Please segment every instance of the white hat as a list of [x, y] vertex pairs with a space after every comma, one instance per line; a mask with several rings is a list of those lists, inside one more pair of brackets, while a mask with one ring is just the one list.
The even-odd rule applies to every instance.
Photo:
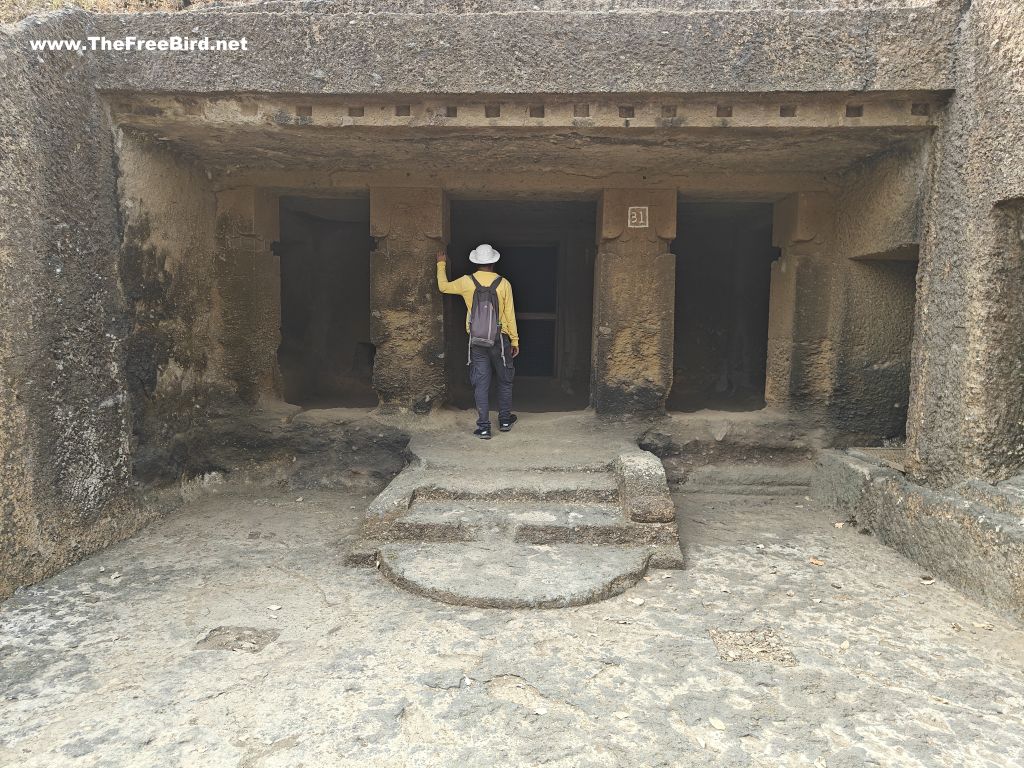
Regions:
[[490, 244], [481, 244], [471, 251], [468, 259], [473, 263], [483, 265], [492, 264], [498, 261], [500, 257], [500, 253], [494, 249]]

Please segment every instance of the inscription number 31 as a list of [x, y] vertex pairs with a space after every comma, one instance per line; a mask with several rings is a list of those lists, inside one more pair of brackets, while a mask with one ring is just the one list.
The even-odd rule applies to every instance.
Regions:
[[633, 206], [628, 208], [628, 228], [645, 228], [649, 227], [648, 206]]

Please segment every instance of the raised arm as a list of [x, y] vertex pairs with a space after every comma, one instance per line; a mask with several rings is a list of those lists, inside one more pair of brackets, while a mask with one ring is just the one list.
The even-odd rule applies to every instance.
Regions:
[[443, 293], [450, 294], [460, 294], [459, 280], [453, 281], [449, 281], [447, 275], [447, 261], [445, 251], [438, 251], [436, 256], [437, 262], [437, 282], [439, 290]]

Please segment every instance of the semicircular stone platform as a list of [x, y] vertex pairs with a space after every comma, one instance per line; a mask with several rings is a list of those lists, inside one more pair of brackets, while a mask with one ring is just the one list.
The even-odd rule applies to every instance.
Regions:
[[545, 608], [566, 607], [594, 602], [620, 594], [637, 583], [646, 572], [651, 555], [642, 547], [613, 547], [573, 544], [549, 545], [515, 544], [495, 540], [479, 542], [436, 543], [413, 542], [388, 544], [379, 550], [379, 569], [385, 577], [402, 588], [445, 603], [488, 608]]
[[416, 433], [409, 445], [413, 460], [371, 504], [362, 528], [362, 539], [349, 556], [350, 562], [378, 567], [382, 576], [403, 589], [450, 604], [500, 608], [557, 608], [592, 603], [621, 593], [636, 584], [650, 568], [679, 568], [683, 567], [674, 510], [662, 465], [656, 456], [638, 448], [630, 438], [580, 415], [532, 418], [526, 413], [512, 432], [482, 442], [464, 430], [456, 434], [440, 430]]

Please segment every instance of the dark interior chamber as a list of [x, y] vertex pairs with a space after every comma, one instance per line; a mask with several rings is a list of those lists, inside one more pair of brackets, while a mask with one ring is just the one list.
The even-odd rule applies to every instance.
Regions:
[[692, 411], [703, 409], [754, 410], [764, 407], [771, 263], [778, 253], [772, 246], [772, 205], [755, 203], [682, 203], [678, 211], [678, 234], [671, 251], [677, 256], [675, 284], [675, 352], [673, 385], [668, 401], [669, 410]]
[[[512, 284], [522, 351], [516, 362], [515, 409], [531, 411], [578, 410], [589, 405], [589, 391], [596, 220], [595, 203], [576, 201], [452, 201], [452, 232], [449, 253], [449, 275], [452, 280], [476, 269], [467, 259], [472, 248], [487, 242], [502, 254], [496, 270]], [[467, 338], [465, 330], [466, 309], [461, 297], [446, 297], [445, 313], [450, 400], [459, 408], [474, 407], [465, 364]]]
[[360, 407], [377, 405], [377, 397], [371, 386], [374, 348], [370, 341], [369, 260], [370, 256], [369, 207], [367, 199], [342, 199], [283, 197], [280, 204], [280, 240], [277, 246], [281, 267], [281, 343], [278, 354], [285, 400], [308, 407]]

